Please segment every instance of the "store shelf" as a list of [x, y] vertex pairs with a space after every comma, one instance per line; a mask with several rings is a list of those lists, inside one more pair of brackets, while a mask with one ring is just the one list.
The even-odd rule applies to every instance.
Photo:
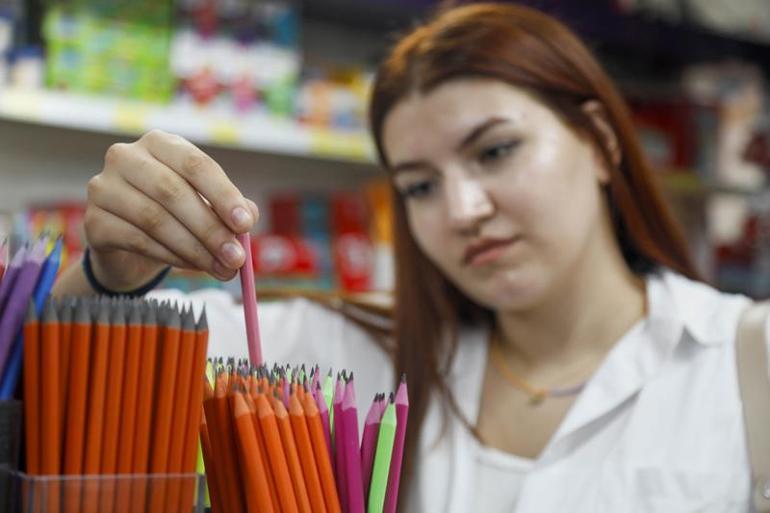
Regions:
[[373, 151], [368, 134], [362, 131], [337, 131], [306, 126], [291, 120], [255, 113], [240, 115], [226, 108], [201, 108], [191, 104], [178, 104], [164, 105], [43, 90], [0, 89], [0, 119], [18, 121], [98, 132], [137, 136], [155, 128], [178, 134], [198, 144], [241, 149], [259, 152], [323, 159], [369, 163], [373, 162]]
[[[517, 0], [517, 2], [542, 10], [563, 21], [587, 41], [601, 57], [619, 59], [628, 67], [638, 66], [644, 61], [660, 72], [661, 67], [678, 67], [705, 61], [720, 61], [730, 57], [752, 62], [770, 72], [770, 44], [740, 38], [734, 35], [720, 33], [689, 23], [675, 23], [656, 18], [646, 13], [620, 13], [611, 0], [597, 0], [589, 2], [554, 0]], [[397, 32], [406, 29], [435, 10], [441, 4], [440, 0], [372, 0], [365, 2], [358, 0], [301, 0], [303, 15], [307, 17], [375, 31]]]
[[760, 194], [765, 190], [762, 188], [754, 188], [743, 186], [704, 181], [698, 175], [693, 172], [674, 172], [666, 174], [663, 179], [663, 185], [667, 191], [678, 195], [697, 196], [706, 196], [716, 194], [724, 194], [736, 196], [743, 196], [748, 197]]

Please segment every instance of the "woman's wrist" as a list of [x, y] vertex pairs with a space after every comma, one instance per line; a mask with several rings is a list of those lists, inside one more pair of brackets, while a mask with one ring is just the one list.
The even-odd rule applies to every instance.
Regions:
[[166, 276], [170, 270], [172, 266], [166, 266], [146, 279], [138, 286], [127, 283], [122, 286], [116, 286], [110, 283], [105, 283], [104, 279], [100, 277], [103, 274], [98, 271], [98, 266], [90, 249], [87, 247], [84, 253], [82, 261], [82, 269], [86, 279], [92, 289], [98, 294], [114, 297], [120, 296], [133, 297], [143, 296], [158, 286]]

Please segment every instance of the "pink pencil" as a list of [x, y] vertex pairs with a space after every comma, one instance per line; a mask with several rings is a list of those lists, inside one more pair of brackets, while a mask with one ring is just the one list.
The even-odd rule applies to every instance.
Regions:
[[342, 406], [342, 420], [344, 427], [344, 454], [347, 479], [346, 485], [348, 493], [348, 501], [349, 513], [365, 513], [365, 508], [359, 444], [359, 433], [354, 382], [352, 373], [345, 387], [345, 394]]
[[249, 356], [252, 365], [258, 366], [263, 364], [257, 312], [257, 301], [255, 287], [255, 281], [250, 236], [248, 233], [237, 235], [237, 237], [242, 246], [245, 253], [245, 261], [243, 266], [240, 270], [240, 278], [242, 290]]
[[387, 489], [383, 513], [395, 513], [398, 501], [399, 483], [402, 463], [408, 413], [409, 406], [406, 379], [404, 375], [398, 388], [395, 401], [397, 424], [388, 479]]
[[361, 445], [361, 461], [362, 479], [364, 494], [364, 499], [368, 504], [368, 493], [370, 485], [372, 469], [375, 454], [381, 416], [381, 404], [383, 401], [378, 393], [373, 401], [366, 418]]

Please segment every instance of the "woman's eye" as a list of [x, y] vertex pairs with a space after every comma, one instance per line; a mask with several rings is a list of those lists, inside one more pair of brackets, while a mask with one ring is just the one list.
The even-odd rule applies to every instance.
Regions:
[[424, 198], [430, 195], [433, 191], [435, 187], [435, 182], [426, 180], [413, 183], [406, 186], [401, 189], [401, 192], [404, 197], [414, 199]]
[[479, 161], [482, 163], [492, 163], [511, 154], [517, 145], [518, 143], [514, 141], [491, 146], [482, 150], [479, 156]]

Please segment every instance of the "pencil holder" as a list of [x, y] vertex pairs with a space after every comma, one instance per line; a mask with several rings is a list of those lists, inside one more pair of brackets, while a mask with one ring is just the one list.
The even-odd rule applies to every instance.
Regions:
[[12, 473], [10, 507], [6, 510], [10, 513], [198, 513], [204, 513], [203, 487], [205, 476], [198, 474], [94, 475], [88, 476], [31, 476], [20, 472]]
[[18, 466], [21, 443], [22, 402], [17, 400], [0, 401], [0, 511], [8, 511], [10, 502], [10, 492], [12, 484], [12, 473], [16, 471]]

